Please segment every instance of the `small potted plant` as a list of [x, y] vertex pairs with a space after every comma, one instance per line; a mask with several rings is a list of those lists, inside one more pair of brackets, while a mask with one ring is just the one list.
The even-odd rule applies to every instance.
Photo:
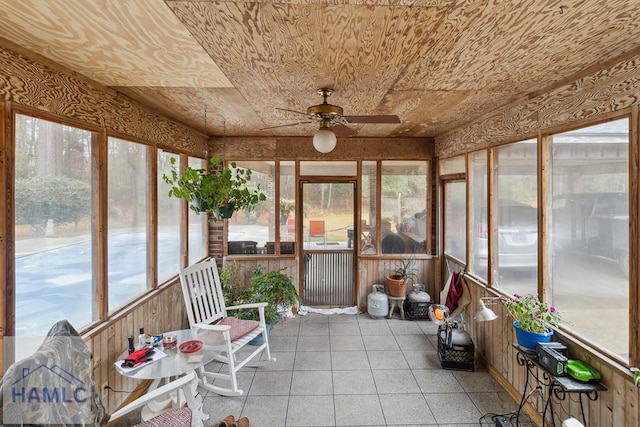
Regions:
[[169, 175], [163, 174], [163, 180], [172, 187], [169, 192], [170, 196], [187, 199], [192, 210], [199, 213], [206, 212], [212, 214], [212, 220], [221, 220], [230, 217], [236, 210], [247, 209], [266, 199], [265, 193], [260, 190], [259, 186], [253, 187], [249, 185], [251, 178], [251, 170], [237, 167], [235, 161], [225, 168], [220, 158], [212, 157], [209, 163], [209, 170], [188, 167], [180, 174], [176, 165], [176, 158], [171, 158], [172, 171]]
[[554, 307], [542, 302], [534, 295], [528, 295], [522, 296], [515, 294], [513, 298], [509, 298], [501, 297], [501, 301], [508, 313], [514, 320], [513, 324], [516, 332], [516, 337], [520, 346], [529, 349], [535, 349], [537, 342], [549, 342], [553, 333], [552, 327], [558, 327], [562, 319], [561, 315]]
[[390, 296], [395, 297], [404, 297], [406, 294], [406, 285], [409, 280], [416, 281], [417, 277], [417, 270], [415, 266], [416, 261], [414, 256], [408, 258], [404, 258], [399, 260], [390, 274], [386, 278]]

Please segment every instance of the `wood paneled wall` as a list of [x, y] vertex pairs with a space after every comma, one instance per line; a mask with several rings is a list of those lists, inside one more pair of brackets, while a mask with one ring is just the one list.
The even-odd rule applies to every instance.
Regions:
[[537, 136], [539, 132], [543, 132], [556, 128], [568, 128], [576, 123], [600, 118], [637, 104], [640, 100], [640, 54], [613, 64], [606, 68], [586, 72], [578, 78], [539, 94], [532, 94], [526, 98], [515, 101], [506, 108], [493, 111], [481, 119], [470, 124], [436, 138], [436, 157], [448, 157], [483, 148], [503, 142], [521, 140]]
[[[395, 269], [396, 262], [400, 258], [388, 258], [358, 257], [358, 264], [357, 303], [361, 310], [366, 310], [367, 304], [367, 296], [373, 289], [373, 284], [381, 284], [386, 286], [386, 276]], [[433, 300], [438, 300], [439, 287], [437, 285], [435, 279], [435, 275], [437, 263], [435, 258], [430, 257], [425, 257], [421, 258], [416, 258], [416, 265], [418, 282], [425, 285], [425, 291], [429, 293]]]
[[297, 159], [312, 160], [357, 160], [361, 159], [372, 160], [413, 160], [418, 159], [431, 160], [434, 156], [434, 140], [430, 138], [395, 138], [391, 141], [385, 138], [339, 138], [335, 149], [328, 153], [320, 153], [315, 150], [312, 144], [312, 136], [306, 137], [214, 137], [209, 139], [209, 152], [211, 156], [220, 156], [230, 159], [268, 159], [291, 160]]
[[[618, 116], [620, 111], [631, 112], [634, 126], [638, 126], [638, 105], [640, 101], [640, 55], [621, 59], [597, 70], [588, 70], [576, 79], [517, 101], [500, 110], [489, 113], [483, 119], [436, 138], [436, 156], [449, 157], [508, 142], [537, 136], [544, 133], [575, 127], [579, 123], [609, 119]], [[569, 344], [570, 357], [583, 360], [597, 368], [602, 373], [602, 382], [608, 389], [595, 401], [584, 398], [588, 426], [640, 426], [640, 390], [632, 382], [632, 376], [629, 369], [564, 335], [560, 340]], [[516, 353], [512, 346], [515, 336], [510, 318], [497, 305], [498, 320], [489, 323], [475, 324], [472, 319], [481, 296], [493, 296], [489, 290], [480, 284], [469, 281], [474, 299], [467, 312], [478, 357], [483, 359], [489, 370], [518, 402], [524, 386], [524, 369], [516, 363]], [[563, 419], [572, 416], [580, 418], [579, 407], [575, 400], [568, 399], [556, 406], [557, 412], [563, 415]], [[638, 307], [639, 292], [633, 277], [639, 277], [631, 265], [630, 307]], [[637, 150], [632, 146], [631, 169], [631, 183], [638, 181]], [[541, 400], [535, 397], [528, 408], [534, 417], [541, 409]], [[638, 191], [635, 183], [630, 189], [630, 207], [637, 206]], [[636, 208], [632, 216], [632, 237], [640, 214]], [[631, 318], [631, 334], [637, 334], [637, 326]], [[637, 135], [632, 135], [631, 145], [639, 143]], [[632, 241], [632, 251], [637, 251], [638, 241]]]
[[[480, 297], [492, 297], [496, 295], [472, 280], [467, 280], [472, 296], [472, 302], [465, 313], [476, 349], [476, 357], [482, 360], [492, 375], [500, 382], [516, 401], [520, 400], [525, 384], [526, 369], [516, 363], [516, 350], [511, 346], [516, 339], [512, 320], [500, 304], [489, 307], [500, 316], [495, 321], [479, 323], [472, 321]], [[592, 401], [583, 396], [587, 426], [640, 426], [640, 389], [632, 383], [627, 369], [590, 351], [569, 337], [559, 334], [559, 339], [568, 346], [570, 358], [583, 360], [596, 368], [602, 374], [602, 382], [609, 390], [599, 393], [598, 400]], [[581, 420], [580, 409], [576, 394], [563, 401], [554, 400], [554, 412], [556, 416], [556, 423], [571, 416]], [[528, 401], [529, 405], [525, 409], [540, 426], [543, 403], [541, 397], [535, 394]]]
[[191, 128], [160, 114], [117, 92], [99, 85], [71, 71], [64, 71], [60, 67], [41, 58], [36, 59], [27, 51], [0, 39], [0, 99], [19, 106], [26, 107], [76, 121], [92, 128], [100, 129], [120, 135], [155, 144], [161, 148], [171, 148], [180, 152], [202, 157], [206, 157], [206, 145], [204, 136]]
[[236, 262], [240, 265], [239, 272], [240, 277], [245, 284], [249, 284], [252, 270], [257, 267], [261, 267], [264, 273], [285, 269], [281, 272], [290, 277], [293, 283], [297, 286], [298, 269], [297, 258], [291, 257], [276, 257], [272, 256], [268, 257], [252, 256], [233, 256], [225, 258], [224, 263], [231, 262]]

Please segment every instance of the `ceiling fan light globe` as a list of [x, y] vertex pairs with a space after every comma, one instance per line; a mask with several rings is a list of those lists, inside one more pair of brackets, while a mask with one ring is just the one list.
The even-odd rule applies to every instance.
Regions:
[[321, 129], [316, 132], [313, 138], [313, 144], [315, 148], [318, 152], [325, 153], [329, 153], [335, 148], [337, 141], [335, 134], [329, 129]]

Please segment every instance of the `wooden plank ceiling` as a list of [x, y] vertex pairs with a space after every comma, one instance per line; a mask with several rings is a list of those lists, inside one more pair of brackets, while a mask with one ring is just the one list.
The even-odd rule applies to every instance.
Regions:
[[312, 124], [285, 127], [267, 131], [261, 128], [305, 121], [304, 115], [276, 110], [282, 108], [304, 112], [308, 106], [322, 102], [315, 90], [324, 86], [335, 89], [329, 103], [342, 106], [346, 115], [397, 114], [402, 124], [351, 124], [358, 137], [436, 137], [500, 107], [559, 83], [614, 57], [637, 52], [640, 48], [640, 8], [637, 0], [379, 0], [253, 1], [105, 0], [0, 0], [0, 37], [42, 55], [104, 85], [127, 94], [188, 125], [204, 131], [211, 135], [258, 136], [311, 136], [318, 125]]

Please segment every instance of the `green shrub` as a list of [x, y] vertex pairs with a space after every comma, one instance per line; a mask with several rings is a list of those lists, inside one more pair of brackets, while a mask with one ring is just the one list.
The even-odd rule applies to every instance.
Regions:
[[[238, 303], [248, 303], [267, 302], [268, 306], [265, 309], [265, 317], [266, 323], [275, 324], [279, 319], [278, 306], [286, 308], [295, 306], [298, 301], [297, 291], [291, 280], [291, 278], [283, 273], [284, 268], [279, 270], [266, 273], [262, 273], [262, 266], [258, 266], [252, 270], [251, 281], [251, 286], [244, 291], [239, 298]], [[257, 308], [256, 310], [243, 310], [243, 313], [239, 313], [237, 317], [248, 319], [259, 320]]]

